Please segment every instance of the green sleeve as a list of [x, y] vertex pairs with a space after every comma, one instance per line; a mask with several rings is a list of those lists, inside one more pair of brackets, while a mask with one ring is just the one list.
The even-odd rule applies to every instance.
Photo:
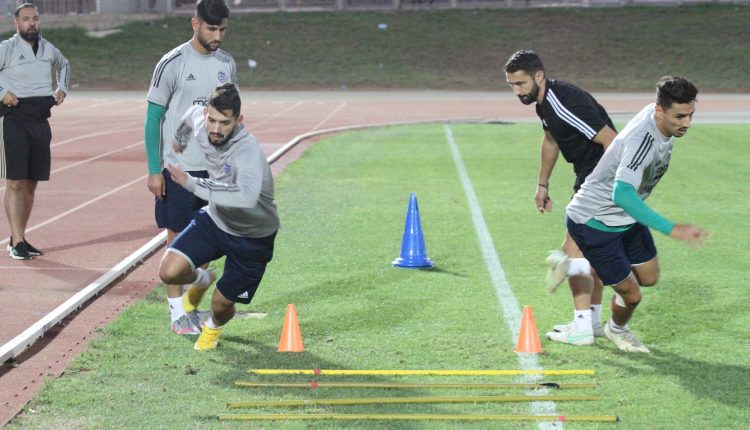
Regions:
[[161, 129], [162, 119], [166, 111], [166, 107], [150, 102], [148, 104], [144, 129], [145, 136], [144, 137], [149, 175], [162, 172], [161, 159]]
[[638, 222], [658, 231], [666, 235], [670, 234], [674, 226], [674, 224], [666, 219], [650, 208], [645, 203], [639, 196], [632, 185], [623, 181], [616, 181], [613, 190], [612, 199], [614, 203], [622, 208]]

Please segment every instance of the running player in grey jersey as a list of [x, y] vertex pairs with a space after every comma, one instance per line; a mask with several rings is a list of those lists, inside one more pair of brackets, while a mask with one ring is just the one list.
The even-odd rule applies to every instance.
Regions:
[[[38, 182], [49, 180], [51, 164], [51, 131], [48, 120], [53, 106], [62, 104], [69, 90], [70, 68], [69, 62], [58, 49], [40, 35], [40, 16], [36, 6], [31, 3], [23, 3], [16, 9], [14, 21], [17, 31], [13, 37], [0, 43], [0, 97], [2, 101], [0, 108], [0, 177], [6, 178], [4, 206], [11, 230], [11, 236], [7, 249], [11, 258], [25, 260], [42, 255], [42, 251], [28, 243], [25, 237], [26, 229], [33, 205]], [[55, 71], [57, 88], [53, 90], [51, 74]]]
[[702, 244], [709, 234], [695, 225], [672, 223], [648, 207], [643, 200], [649, 196], [669, 166], [674, 138], [684, 136], [691, 126], [698, 89], [686, 78], [665, 76], [657, 84], [657, 99], [655, 104], [650, 104], [635, 116], [617, 136], [567, 207], [567, 223], [569, 232], [604, 284], [612, 286], [615, 292], [611, 305], [612, 314], [604, 329], [606, 335], [621, 351], [649, 353], [649, 349], [635, 337], [628, 327], [628, 323], [641, 299], [640, 287], [653, 285], [658, 281], [659, 269], [656, 249], [649, 228], [655, 229], [666, 235], [694, 244]]
[[[167, 246], [185, 228], [192, 218], [194, 212], [207, 203], [203, 200], [174, 183], [165, 167], [168, 163], [180, 166], [184, 170], [197, 177], [207, 177], [204, 158], [197, 145], [191, 143], [182, 154], [176, 155], [171, 146], [170, 139], [175, 133], [184, 113], [192, 106], [206, 107], [208, 96], [216, 86], [225, 83], [237, 83], [236, 65], [231, 55], [219, 48], [227, 30], [229, 10], [223, 0], [198, 0], [195, 7], [195, 15], [191, 21], [194, 33], [191, 39], [164, 55], [155, 68], [147, 98], [148, 103], [145, 127], [145, 143], [148, 162], [148, 187], [155, 197], [156, 225], [167, 230]], [[201, 322], [196, 309], [204, 289], [190, 291], [183, 297], [183, 285], [166, 285], [173, 332], [180, 334], [199, 334]]]
[[192, 283], [198, 288], [207, 288], [210, 284], [210, 278], [206, 270], [196, 267], [226, 255], [224, 271], [213, 292], [211, 315], [194, 346], [198, 350], [216, 349], [222, 327], [235, 315], [235, 302], [249, 304], [261, 281], [267, 264], [272, 258], [276, 233], [279, 227], [279, 220], [275, 203], [273, 178], [266, 157], [255, 139], [242, 125], [241, 104], [238, 90], [231, 83], [217, 87], [210, 97], [207, 108], [195, 107], [188, 110], [175, 138], [175, 151], [180, 152], [188, 148], [193, 137], [206, 159], [209, 177], [205, 179], [192, 177], [176, 165], [166, 165], [174, 180], [187, 190], [208, 201], [209, 205], [198, 213], [190, 224], [170, 246], [161, 263], [160, 276], [165, 283]]

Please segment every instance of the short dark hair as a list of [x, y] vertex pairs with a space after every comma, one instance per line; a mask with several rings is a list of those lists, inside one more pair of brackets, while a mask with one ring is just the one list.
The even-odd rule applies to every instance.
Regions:
[[14, 16], [17, 18], [19, 15], [21, 10], [27, 8], [33, 8], [38, 10], [37, 6], [29, 1], [18, 6], [15, 11]]
[[677, 76], [677, 77], [667, 75], [660, 78], [656, 85], [656, 103], [663, 108], [669, 108], [673, 103], [685, 104], [696, 100], [699, 89], [686, 78]]
[[544, 67], [542, 62], [538, 55], [534, 51], [528, 50], [519, 50], [510, 56], [510, 57], [506, 62], [504, 66], [505, 72], [512, 73], [519, 71], [523, 71], [529, 75], [533, 75], [538, 71], [544, 71]]
[[229, 15], [229, 10], [224, 0], [197, 0], [195, 7], [195, 17], [205, 22], [210, 25], [220, 25], [224, 19], [228, 19]]
[[236, 86], [231, 83], [226, 83], [216, 87], [209, 97], [208, 101], [208, 105], [222, 112], [229, 110], [231, 110], [233, 118], [239, 117], [241, 110], [241, 101], [239, 92]]

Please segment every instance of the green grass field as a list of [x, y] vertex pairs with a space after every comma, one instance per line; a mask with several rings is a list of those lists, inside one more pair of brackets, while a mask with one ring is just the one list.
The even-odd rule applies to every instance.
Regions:
[[[283, 222], [275, 257], [251, 306], [241, 309], [268, 313], [264, 319], [238, 318], [226, 325], [219, 349], [210, 353], [192, 350], [194, 340], [169, 333], [163, 288], [124, 312], [101, 336], [8, 425], [8, 429], [229, 428], [486, 429], [491, 423], [318, 422], [244, 423], [218, 422], [216, 414], [246, 412], [451, 413], [531, 414], [528, 403], [488, 404], [308, 407], [301, 409], [228, 410], [224, 405], [228, 401], [391, 396], [523, 394], [521, 390], [424, 390], [234, 388], [233, 381], [310, 381], [308, 376], [254, 376], [244, 373], [248, 368], [397, 369], [519, 369], [515, 345], [483, 259], [467, 201], [441, 124], [347, 132], [318, 142], [277, 179], [277, 198]], [[538, 364], [546, 369], [596, 369], [596, 376], [544, 377], [552, 382], [596, 382], [596, 388], [549, 393], [602, 396], [600, 401], [557, 402], [556, 415], [619, 415], [621, 424], [565, 424], [566, 428], [677, 429], [694, 428], [743, 429], [750, 420], [745, 396], [750, 382], [748, 292], [746, 205], [747, 184], [740, 179], [748, 164], [741, 155], [750, 127], [742, 125], [697, 125], [676, 144], [670, 170], [649, 200], [650, 205], [672, 220], [700, 224], [714, 233], [709, 243], [698, 250], [655, 233], [662, 266], [661, 282], [648, 290], [630, 326], [653, 351], [651, 355], [620, 354], [608, 340], [598, 339], [594, 347], [570, 347], [544, 341]], [[560, 161], [550, 189], [557, 206], [552, 214], [539, 215], [533, 203], [539, 136], [538, 124], [450, 125], [508, 281], [520, 305], [532, 305], [539, 333], [570, 318], [571, 300], [565, 290], [550, 296], [543, 283], [545, 254], [562, 241], [565, 200], [569, 199], [572, 169]], [[389, 264], [399, 253], [409, 193], [417, 194], [427, 253], [437, 266], [429, 271], [392, 268]], [[296, 304], [306, 351], [302, 353], [276, 353], [287, 303]], [[319, 377], [319, 381], [468, 382], [518, 382], [520, 377], [380, 377]], [[536, 423], [495, 423], [496, 428], [537, 429]]]
[[[664, 74], [689, 76], [703, 91], [748, 91], [746, 70], [750, 69], [750, 6], [713, 4], [697, 6], [661, 7], [554, 8], [531, 9], [320, 13], [232, 14], [224, 47], [237, 59], [241, 87], [248, 89], [354, 89], [415, 88], [485, 90], [503, 87], [502, 67], [509, 55], [521, 48], [534, 49], [542, 56], [550, 76], [573, 82], [589, 90], [651, 91], [656, 80]], [[100, 39], [88, 37], [83, 29], [45, 29], [43, 34], [71, 60], [73, 84], [86, 89], [132, 89], [146, 92], [154, 67], [160, 57], [193, 35], [187, 15], [160, 20], [124, 25], [121, 32]], [[257, 68], [247, 66], [248, 58], [257, 61]], [[380, 23], [389, 25], [386, 31], [377, 30]]]

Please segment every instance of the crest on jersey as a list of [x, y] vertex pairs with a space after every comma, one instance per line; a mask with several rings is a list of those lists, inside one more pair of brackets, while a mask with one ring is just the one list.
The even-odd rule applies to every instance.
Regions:
[[225, 174], [226, 174], [230, 175], [232, 172], [232, 168], [230, 164], [225, 164], [223, 169]]
[[221, 70], [218, 73], [217, 77], [219, 82], [223, 84], [224, 83], [226, 83], [227, 79], [227, 75], [225, 71]]

